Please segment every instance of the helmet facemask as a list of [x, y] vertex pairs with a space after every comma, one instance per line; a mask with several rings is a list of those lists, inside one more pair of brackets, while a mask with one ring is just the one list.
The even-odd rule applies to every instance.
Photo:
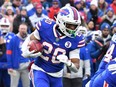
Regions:
[[[75, 24], [70, 22], [69, 24], [69, 22], [65, 22], [62, 20], [58, 20], [59, 24], [57, 25], [60, 25], [59, 28], [63, 34], [64, 33], [66, 36], [71, 37], [75, 37], [77, 33], [78, 27], [79, 29], [80, 24]], [[73, 25], [74, 29], [70, 28], [71, 25], [72, 27]]]
[[[79, 25], [78, 23], [77, 25], [75, 24], [65, 23], [66, 31], [68, 33], [71, 35], [74, 35], [75, 36], [77, 32]], [[69, 27], [71, 26], [75, 27], [73, 29]]]

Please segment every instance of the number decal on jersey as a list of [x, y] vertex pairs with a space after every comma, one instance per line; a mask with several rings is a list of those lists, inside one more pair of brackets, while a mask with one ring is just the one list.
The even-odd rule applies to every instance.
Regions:
[[112, 38], [112, 41], [116, 43], [116, 34], [114, 34]]
[[104, 80], [103, 87], [109, 87], [109, 84], [105, 81]]
[[108, 65], [109, 72], [110, 71], [116, 70], [116, 64], [112, 64]]
[[[60, 48], [58, 47], [55, 49], [54, 50], [52, 45], [53, 44], [51, 44], [47, 42], [43, 42], [43, 47], [44, 45], [47, 49], [42, 50], [47, 54], [51, 54], [53, 51], [53, 55], [51, 59], [52, 63], [60, 63], [57, 59], [56, 61], [56, 57], [59, 53], [62, 54], [66, 54], [66, 53], [65, 49]], [[48, 56], [45, 56], [41, 55], [42, 58], [47, 61], [50, 59]]]
[[108, 66], [108, 70], [112, 72], [112, 74], [116, 74], [116, 64], [111, 64], [109, 65]]
[[[43, 46], [46, 46], [48, 48], [43, 50], [46, 54], [50, 54], [52, 52], [53, 46], [50, 44], [46, 42], [43, 42]], [[41, 55], [43, 56], [41, 56], [44, 60], [48, 61], [49, 59], [49, 57]]]
[[105, 62], [109, 62], [112, 58], [112, 54], [114, 50], [115, 46], [113, 43], [110, 48], [108, 50], [105, 55], [105, 59], [104, 60]]
[[65, 54], [66, 52], [64, 49], [60, 48], [56, 48], [54, 51], [54, 53], [52, 57], [52, 62], [54, 63], [58, 63], [60, 62], [56, 60], [56, 57], [58, 54], [59, 53]]
[[52, 24], [52, 20], [48, 19], [46, 19], [45, 22], [49, 24]]

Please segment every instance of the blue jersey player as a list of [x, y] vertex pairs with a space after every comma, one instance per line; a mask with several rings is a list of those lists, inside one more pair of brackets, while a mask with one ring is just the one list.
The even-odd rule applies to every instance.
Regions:
[[6, 52], [7, 54], [6, 48], [7, 48], [9, 43], [12, 38], [13, 36], [14, 38], [14, 33], [10, 32], [10, 25], [11, 27], [9, 20], [8, 19], [3, 17], [2, 19], [1, 17], [0, 24], [0, 87], [10, 87], [10, 77], [7, 70], [8, 68], [7, 57]]
[[[93, 83], [94, 84], [93, 87], [116, 87], [116, 80], [115, 82], [116, 76], [116, 58], [115, 58], [111, 60], [108, 64], [105, 70], [100, 74], [99, 74]], [[103, 84], [100, 84], [101, 83]]]
[[[37, 57], [38, 55], [38, 58], [36, 58], [34, 63], [31, 68], [30, 75], [32, 82], [34, 87], [62, 87], [62, 77], [64, 64], [66, 64], [69, 68], [71, 70], [74, 72], [78, 72], [79, 64], [79, 53], [80, 49], [79, 48], [84, 46], [85, 44], [84, 40], [82, 35], [77, 33], [78, 27], [79, 27], [81, 23], [80, 16], [78, 12], [74, 7], [70, 6], [66, 6], [62, 8], [61, 9], [58, 14], [56, 20], [56, 22], [49, 19], [43, 19], [39, 21], [36, 25], [36, 29], [26, 40], [23, 45], [22, 50], [23, 53], [21, 54], [25, 57]], [[30, 52], [28, 49], [29, 48], [27, 45], [30, 40], [34, 40], [33, 39], [39, 40], [43, 45], [43, 50], [42, 55], [40, 52], [36, 53], [33, 51]]]
[[[114, 34], [110, 42], [110, 45], [106, 53], [101, 62], [97, 71], [95, 75], [91, 78], [90, 83], [88, 83], [86, 87], [88, 87], [89, 84], [89, 87], [93, 87], [94, 83], [96, 83], [94, 82], [98, 80], [96, 80], [100, 73], [101, 73], [106, 69], [106, 65], [113, 59], [116, 57], [116, 34]], [[103, 84], [102, 82], [101, 84]]]
[[107, 68], [102, 74], [104, 79], [109, 86], [110, 87], [116, 87], [116, 80], [115, 82], [116, 76], [116, 58], [115, 58], [110, 62], [109, 63]]

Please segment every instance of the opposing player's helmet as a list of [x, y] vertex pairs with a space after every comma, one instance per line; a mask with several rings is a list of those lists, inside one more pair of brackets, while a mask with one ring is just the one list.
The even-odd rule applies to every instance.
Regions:
[[[62, 8], [61, 8], [58, 14], [57, 13], [56, 23], [59, 27], [59, 28], [63, 34], [64, 33], [66, 36], [70, 37], [75, 36], [77, 32], [78, 28], [79, 27], [81, 23], [81, 19], [79, 13], [76, 9], [77, 8], [75, 8], [71, 6], [66, 6]], [[75, 29], [73, 30], [67, 27], [66, 28], [66, 24], [68, 24], [75, 25]]]
[[0, 21], [0, 30], [3, 32], [1, 33], [6, 33], [10, 31], [10, 23], [8, 19], [3, 17]]

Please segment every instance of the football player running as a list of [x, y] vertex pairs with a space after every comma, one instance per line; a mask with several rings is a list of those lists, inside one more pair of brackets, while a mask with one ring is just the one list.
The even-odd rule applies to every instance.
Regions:
[[[85, 44], [85, 42], [82, 35], [78, 33], [77, 32], [79, 25], [80, 27], [81, 21], [79, 13], [74, 7], [70, 6], [66, 6], [62, 8], [61, 9], [57, 15], [56, 22], [52, 20], [48, 19], [43, 19], [39, 21], [36, 25], [36, 29], [26, 40], [23, 45], [22, 50], [22, 56], [27, 57], [37, 57], [38, 55], [38, 58], [36, 58], [34, 64], [32, 64], [30, 73], [30, 77], [32, 81], [34, 87], [62, 87], [62, 77], [64, 64], [66, 64], [69, 68], [71, 70], [74, 72], [78, 72], [79, 66], [79, 62], [80, 58], [79, 57], [80, 47], [83, 47]], [[39, 40], [43, 45], [43, 52], [41, 53], [34, 53], [34, 51], [29, 52], [29, 47], [27, 46], [29, 41], [34, 40]]]

